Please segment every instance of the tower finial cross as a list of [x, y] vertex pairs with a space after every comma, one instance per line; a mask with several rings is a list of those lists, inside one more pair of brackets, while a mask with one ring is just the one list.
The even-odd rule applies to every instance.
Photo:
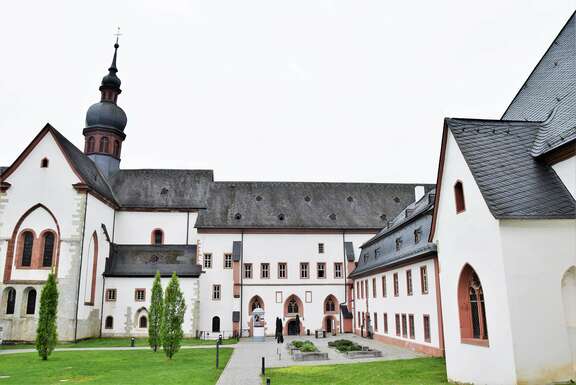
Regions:
[[116, 44], [118, 44], [119, 37], [123, 34], [121, 33], [120, 32], [120, 28], [118, 25], [117, 30], [117, 32], [113, 35], [116, 36]]

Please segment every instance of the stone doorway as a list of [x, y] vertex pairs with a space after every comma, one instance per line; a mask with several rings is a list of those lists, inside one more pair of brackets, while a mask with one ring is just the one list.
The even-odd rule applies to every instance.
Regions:
[[298, 322], [294, 319], [289, 321], [288, 322], [287, 326], [288, 334], [289, 335], [298, 335]]

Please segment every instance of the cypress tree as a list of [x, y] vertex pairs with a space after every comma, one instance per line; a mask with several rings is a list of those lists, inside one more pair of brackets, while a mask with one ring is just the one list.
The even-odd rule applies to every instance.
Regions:
[[43, 287], [41, 294], [39, 316], [36, 334], [36, 348], [40, 356], [43, 360], [47, 360], [48, 357], [54, 349], [57, 341], [57, 326], [56, 322], [58, 299], [58, 290], [56, 280], [53, 273], [50, 273], [46, 282]]
[[148, 336], [148, 343], [155, 353], [161, 344], [161, 329], [163, 314], [163, 292], [162, 290], [160, 273], [157, 271], [152, 289], [151, 298], [151, 302], [149, 314]]
[[183, 295], [180, 289], [177, 275], [174, 272], [165, 292], [164, 303], [161, 339], [164, 351], [167, 357], [171, 359], [176, 352], [180, 349], [183, 332], [182, 326], [186, 307]]

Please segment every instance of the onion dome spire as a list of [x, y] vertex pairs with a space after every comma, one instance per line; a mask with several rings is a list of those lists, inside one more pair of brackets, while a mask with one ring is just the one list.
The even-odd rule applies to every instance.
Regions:
[[120, 33], [116, 33], [116, 41], [114, 45], [114, 53], [112, 63], [108, 70], [110, 72], [105, 76], [103, 77], [102, 82], [100, 89], [102, 92], [104, 88], [110, 89], [116, 91], [116, 95], [121, 93], [120, 87], [121, 81], [116, 75], [118, 71], [116, 63], [117, 59], [117, 53], [119, 46], [118, 42]]

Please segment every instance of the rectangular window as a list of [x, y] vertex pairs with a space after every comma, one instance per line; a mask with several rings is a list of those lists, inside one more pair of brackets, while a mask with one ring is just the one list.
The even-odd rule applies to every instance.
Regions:
[[408, 318], [409, 322], [409, 331], [410, 337], [411, 339], [415, 339], [415, 332], [414, 315], [412, 314], [410, 314]]
[[324, 243], [319, 243], [318, 246], [318, 252], [319, 254], [323, 254], [324, 252]]
[[421, 286], [422, 294], [428, 294], [428, 285], [427, 270], [427, 266], [421, 266], [420, 269]]
[[278, 278], [281, 279], [286, 279], [287, 277], [287, 263], [278, 263]]
[[407, 338], [407, 319], [406, 314], [402, 314], [402, 336], [403, 338]]
[[376, 298], [377, 296], [377, 291], [376, 278], [373, 278], [372, 281], [372, 286], [373, 298]]
[[429, 315], [425, 315], [423, 316], [424, 336], [424, 340], [427, 342], [431, 342], [430, 327], [430, 317]]
[[282, 303], [283, 301], [283, 295], [282, 291], [276, 291], [275, 295], [276, 303]]
[[412, 296], [413, 292], [412, 277], [411, 270], [407, 270], [406, 273], [407, 296]]
[[382, 277], [382, 289], [383, 297], [387, 297], [387, 292], [386, 277], [384, 274]]
[[383, 321], [384, 333], [387, 334], [388, 332], [388, 322], [387, 313], [384, 313], [383, 316]]
[[250, 263], [245, 263], [244, 266], [244, 278], [247, 279], [251, 279], [252, 277], [252, 264]]
[[270, 272], [269, 263], [261, 263], [260, 268], [260, 276], [262, 279], [266, 279], [270, 278]]
[[227, 269], [231, 269], [232, 267], [232, 254], [228, 253], [225, 253], [224, 256], [224, 268]]
[[135, 301], [136, 301], [140, 302], [145, 301], [145, 297], [146, 297], [145, 293], [146, 293], [145, 289], [135, 289]]
[[334, 263], [334, 278], [342, 278], [342, 267], [343, 267], [342, 263], [338, 262], [336, 263]]
[[317, 263], [317, 278], [324, 279], [322, 278], [326, 278], [326, 276], [325, 263], [320, 262], [322, 263]]
[[106, 295], [105, 297], [107, 302], [116, 301], [117, 297], [117, 289], [107, 289], [106, 291]]
[[309, 263], [300, 263], [300, 277], [301, 279], [305, 279], [309, 278]]
[[360, 283], [361, 295], [362, 300], [364, 297], [364, 281], [361, 281]]
[[217, 284], [215, 284], [214, 286], [213, 284], [212, 296], [212, 300], [220, 300], [221, 298], [221, 285]]
[[212, 254], [208, 253], [205, 253], [204, 256], [203, 267], [206, 268], [212, 268]]
[[399, 296], [399, 288], [398, 273], [394, 273], [393, 278], [394, 292], [394, 296], [397, 297]]
[[377, 331], [378, 331], [378, 321], [377, 314], [378, 313], [374, 312], [374, 330]]
[[361, 318], [360, 311], [358, 311], [358, 319], [357, 317], [358, 321], [358, 327], [360, 327], [362, 323]]
[[400, 316], [399, 314], [395, 314], [395, 322], [396, 336], [401, 336], [401, 331]]
[[305, 302], [307, 303], [311, 303], [312, 301], [312, 292], [310, 291], [306, 291], [305, 294]]

